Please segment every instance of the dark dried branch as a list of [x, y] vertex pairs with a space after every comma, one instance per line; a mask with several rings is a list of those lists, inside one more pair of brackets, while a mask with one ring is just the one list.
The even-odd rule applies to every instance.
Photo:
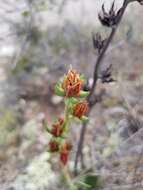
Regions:
[[[111, 25], [112, 29], [110, 34], [104, 46], [99, 54], [99, 55], [96, 61], [94, 69], [93, 78], [93, 83], [90, 92], [89, 97], [88, 95], [87, 100], [89, 103], [89, 110], [88, 115], [89, 115], [92, 109], [95, 104], [95, 101], [93, 100], [96, 86], [98, 78], [99, 78], [99, 74], [100, 64], [101, 64], [105, 54], [116, 33], [116, 31], [121, 21], [125, 11], [129, 2], [125, 0], [124, 1], [123, 5], [120, 9], [117, 13], [118, 14], [115, 14], [114, 9], [114, 3], [113, 3], [109, 12], [109, 14], [105, 12], [103, 4], [102, 9], [104, 16], [105, 18], [106, 16], [106, 20], [110, 21], [110, 23], [107, 24], [110, 25]], [[75, 174], [77, 174], [77, 166], [79, 158], [82, 154], [82, 150], [84, 142], [85, 133], [86, 133], [87, 124], [84, 124], [82, 127], [80, 135], [80, 140], [79, 138], [78, 146], [76, 154], [75, 163]], [[111, 16], [112, 16], [109, 20], [109, 18], [107, 19], [107, 14]], [[111, 24], [111, 18], [112, 18], [112, 22], [113, 24]], [[116, 20], [115, 18], [116, 16]], [[114, 24], [114, 26], [112, 25]], [[83, 163], [82, 165], [84, 165]]]

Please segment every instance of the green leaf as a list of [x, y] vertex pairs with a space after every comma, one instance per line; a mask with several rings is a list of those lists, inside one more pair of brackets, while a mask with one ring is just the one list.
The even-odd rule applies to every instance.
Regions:
[[86, 78], [85, 77], [82, 73], [80, 76], [80, 79], [84, 81], [84, 84], [86, 82]]
[[63, 97], [65, 96], [64, 90], [62, 89], [59, 83], [57, 85], [56, 83], [54, 90], [56, 95]]
[[91, 186], [87, 184], [82, 181], [78, 180], [80, 181], [75, 182], [78, 184], [83, 187], [90, 188]]
[[22, 11], [22, 16], [27, 17], [29, 16], [29, 11], [24, 11], [23, 13]]
[[45, 128], [47, 132], [51, 134], [51, 131], [48, 127], [47, 125], [46, 128]]
[[76, 117], [72, 116], [72, 118], [73, 118], [75, 122], [80, 123], [81, 123], [81, 119], [80, 119]]
[[98, 190], [102, 183], [100, 182], [102, 182], [101, 178], [102, 180], [101, 176], [98, 175], [88, 174], [84, 176], [80, 176], [80, 178], [77, 178], [75, 182], [74, 182], [79, 188], [79, 189], [81, 188], [83, 190]]
[[88, 96], [89, 95], [89, 91], [82, 91], [81, 89], [79, 96], [82, 98], [84, 98]]
[[82, 116], [81, 120], [84, 124], [85, 123], [89, 121], [89, 118], [85, 116]]
[[13, 74], [16, 74], [20, 72], [24, 71], [24, 69], [28, 66], [29, 60], [26, 56], [22, 56], [18, 61], [18, 64], [17, 62], [16, 66], [12, 71]]
[[49, 127], [47, 122], [46, 121], [45, 119], [43, 122], [43, 126], [46, 131], [51, 135], [51, 129]]
[[74, 97], [70, 98], [70, 100], [69, 100], [71, 104], [75, 104], [79, 101], [75, 98]]
[[100, 176], [96, 175], [88, 175], [84, 177], [84, 183], [90, 186], [91, 187], [84, 187], [84, 190], [91, 190], [95, 189], [99, 187], [99, 182]]

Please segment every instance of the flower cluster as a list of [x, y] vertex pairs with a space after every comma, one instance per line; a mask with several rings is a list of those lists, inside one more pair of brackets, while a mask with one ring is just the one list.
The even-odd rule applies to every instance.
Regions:
[[70, 150], [71, 152], [72, 146], [68, 139], [67, 138], [69, 126], [72, 120], [76, 119], [76, 120], [84, 122], [88, 120], [87, 116], [86, 118], [86, 114], [88, 111], [88, 102], [84, 99], [88, 96], [89, 92], [81, 90], [83, 86], [84, 82], [84, 77], [76, 72], [76, 70], [70, 69], [67, 74], [63, 77], [63, 79], [58, 82], [55, 87], [55, 91], [56, 95], [61, 96], [64, 98], [65, 104], [65, 111], [64, 116], [63, 118], [59, 117], [51, 127], [51, 128], [46, 127], [47, 131], [52, 135], [51, 139], [48, 145], [48, 149], [51, 153], [55, 153], [56, 151], [59, 155], [60, 161], [63, 165], [66, 165], [68, 161]]
[[88, 96], [89, 92], [85, 91], [82, 91], [82, 87], [84, 83], [84, 80], [83, 75], [79, 75], [76, 71], [77, 70], [70, 69], [68, 72], [61, 81], [59, 81], [55, 87], [55, 93], [59, 96], [68, 97], [66, 98], [71, 97], [82, 97], [80, 98]]

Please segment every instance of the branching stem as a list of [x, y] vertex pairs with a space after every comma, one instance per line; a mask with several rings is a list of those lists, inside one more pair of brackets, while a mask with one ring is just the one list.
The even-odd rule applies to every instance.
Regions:
[[[112, 27], [111, 32], [105, 44], [105, 45], [99, 55], [96, 61], [94, 69], [93, 78], [93, 83], [90, 92], [89, 97], [88, 95], [87, 100], [89, 103], [89, 111], [87, 115], [89, 115], [92, 110], [93, 106], [92, 102], [93, 100], [93, 98], [96, 88], [100, 66], [102, 62], [107, 50], [115, 35], [118, 27], [121, 21], [126, 9], [128, 4], [129, 4], [129, 1], [125, 0], [124, 1], [123, 6], [122, 6], [120, 14], [118, 18], [117, 24], [116, 25]], [[74, 166], [75, 176], [77, 173], [77, 168], [79, 157], [81, 157], [83, 155], [82, 152], [84, 141], [87, 125], [88, 124], [83, 124], [81, 129], [79, 143], [78, 141], [78, 146], [75, 159]], [[94, 102], [94, 106], [96, 103], [97, 102]], [[82, 162], [83, 162], [83, 158], [82, 159], [81, 158]], [[82, 164], [83, 166], [84, 164], [82, 163]]]

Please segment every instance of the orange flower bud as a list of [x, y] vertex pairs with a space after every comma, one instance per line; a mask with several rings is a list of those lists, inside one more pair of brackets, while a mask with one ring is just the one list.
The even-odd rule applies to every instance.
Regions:
[[68, 72], [68, 73], [65, 77], [62, 84], [62, 88], [64, 89], [65, 93], [65, 94], [67, 97], [78, 96], [80, 92], [83, 82], [83, 80], [81, 80], [79, 74], [77, 74], [77, 72], [75, 70], [71, 69]]
[[49, 151], [52, 152], [58, 152], [59, 150], [59, 143], [55, 140], [51, 140], [49, 143]]
[[88, 109], [88, 105], [87, 101], [83, 101], [78, 103], [74, 106], [73, 110], [73, 114], [74, 116], [79, 118], [79, 119], [87, 113]]
[[58, 137], [62, 135], [63, 131], [62, 124], [63, 126], [64, 120], [61, 118], [60, 117], [56, 123], [52, 125], [52, 129], [51, 129], [50, 133], [56, 137]]

